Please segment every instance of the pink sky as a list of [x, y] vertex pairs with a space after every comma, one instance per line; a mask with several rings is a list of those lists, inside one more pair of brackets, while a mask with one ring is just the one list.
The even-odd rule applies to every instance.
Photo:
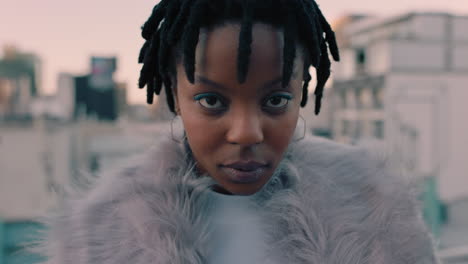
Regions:
[[[89, 56], [94, 55], [116, 55], [119, 59], [116, 76], [118, 80], [127, 82], [129, 89], [129, 102], [134, 103], [140, 103], [145, 101], [145, 94], [136, 88], [140, 66], [136, 63], [139, 49], [143, 42], [140, 36], [140, 27], [146, 20], [157, 1], [87, 0], [74, 1], [66, 0], [2, 0], [0, 7], [0, 47], [7, 44], [12, 44], [17, 46], [22, 50], [36, 53], [41, 57], [43, 65], [42, 85], [45, 92], [53, 92], [56, 88], [56, 81], [58, 72], [68, 72], [77, 74], [86, 73], [89, 69]], [[458, 14], [468, 14], [468, 0], [463, 0], [317, 0], [324, 14], [332, 21], [343, 14], [355, 12], [382, 15], [387, 15], [403, 13], [411, 11], [441, 11], [454, 12]]]

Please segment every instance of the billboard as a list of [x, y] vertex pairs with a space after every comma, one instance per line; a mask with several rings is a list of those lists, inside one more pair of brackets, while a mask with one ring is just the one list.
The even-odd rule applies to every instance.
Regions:
[[97, 91], [108, 91], [114, 88], [113, 74], [116, 70], [117, 61], [116, 57], [91, 57], [91, 72], [89, 82], [90, 88]]

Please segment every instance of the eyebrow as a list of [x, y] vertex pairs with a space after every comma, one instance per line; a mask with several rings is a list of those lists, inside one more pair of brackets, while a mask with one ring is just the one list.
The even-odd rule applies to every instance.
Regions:
[[[282, 77], [279, 77], [275, 79], [266, 83], [262, 86], [262, 90], [263, 89], [265, 90], [270, 88], [279, 84], [281, 84], [282, 80]], [[287, 88], [286, 86], [285, 88]]]
[[196, 82], [199, 82], [213, 87], [214, 88], [224, 90], [226, 90], [226, 88], [225, 86], [202, 76], [197, 75], [196, 78]]
[[[226, 86], [223, 85], [209, 79], [205, 77], [198, 75], [196, 77], [196, 82], [199, 82], [207, 85], [212, 87], [216, 89], [225, 90], [227, 90]], [[262, 90], [265, 90], [270, 88], [279, 84], [281, 84], [282, 80], [282, 76], [267, 82], [263, 85], [261, 86]], [[286, 89], [289, 87], [287, 86], [283, 88]]]

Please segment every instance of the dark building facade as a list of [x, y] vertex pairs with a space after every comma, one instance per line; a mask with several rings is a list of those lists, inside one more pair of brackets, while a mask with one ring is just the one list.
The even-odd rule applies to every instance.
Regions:
[[120, 101], [119, 96], [117, 83], [114, 81], [113, 74], [116, 69], [116, 63], [117, 61], [115, 57], [91, 57], [91, 73], [83, 76], [78, 76], [74, 78], [75, 88], [75, 118], [83, 114], [97, 118], [99, 120], [103, 120], [112, 121], [117, 119], [119, 114], [118, 103]]

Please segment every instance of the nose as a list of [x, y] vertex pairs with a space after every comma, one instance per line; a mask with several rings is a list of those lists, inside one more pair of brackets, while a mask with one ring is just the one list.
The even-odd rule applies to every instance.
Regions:
[[244, 108], [240, 111], [233, 113], [229, 123], [229, 128], [226, 135], [227, 141], [232, 144], [240, 145], [245, 146], [249, 146], [256, 145], [264, 141], [264, 136], [262, 122], [261, 118], [256, 111], [250, 111]]

